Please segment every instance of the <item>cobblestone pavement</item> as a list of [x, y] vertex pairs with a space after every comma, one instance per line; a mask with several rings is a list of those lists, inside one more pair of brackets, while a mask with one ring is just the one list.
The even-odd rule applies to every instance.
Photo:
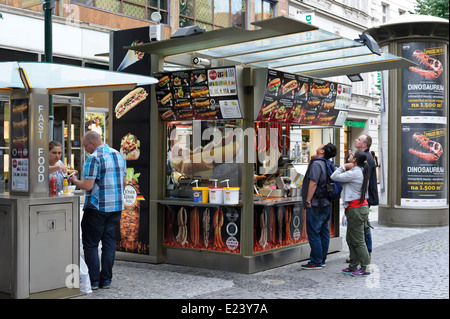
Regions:
[[165, 264], [152, 264], [121, 261], [116, 261], [114, 268], [114, 278], [110, 289], [99, 289], [91, 293], [76, 297], [76, 299], [249, 299], [423, 299], [449, 299], [449, 227], [417, 228], [400, 228], [383, 226], [378, 224], [376, 208], [370, 215], [372, 226], [373, 250], [371, 267], [372, 275], [367, 277], [354, 277], [340, 273], [347, 266], [345, 259], [348, 255], [348, 248], [345, 242], [346, 227], [340, 226], [343, 240], [343, 251], [328, 255], [326, 267], [320, 270], [301, 270], [300, 266], [304, 261], [253, 274], [241, 274], [215, 270]]

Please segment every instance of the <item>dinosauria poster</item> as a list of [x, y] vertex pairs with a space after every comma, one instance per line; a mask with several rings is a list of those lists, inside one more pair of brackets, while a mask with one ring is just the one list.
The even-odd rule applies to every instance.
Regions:
[[444, 155], [447, 137], [445, 124], [421, 123], [411, 118], [410, 120], [402, 124], [401, 174], [402, 178], [401, 206], [445, 206], [447, 201], [446, 195], [447, 193], [446, 170], [448, 167], [447, 161]]
[[445, 84], [447, 71], [446, 60], [446, 45], [435, 42], [411, 42], [402, 44], [402, 56], [418, 64], [418, 66], [406, 68], [402, 69], [402, 116], [445, 116], [445, 112], [447, 103], [444, 99], [445, 95]]
[[416, 67], [402, 68], [401, 138], [401, 206], [447, 206], [447, 177], [448, 161], [446, 157], [447, 152], [447, 113], [448, 103], [446, 99], [447, 81], [448, 74], [447, 69], [447, 46], [439, 42], [408, 42], [402, 44], [402, 56], [417, 63]]

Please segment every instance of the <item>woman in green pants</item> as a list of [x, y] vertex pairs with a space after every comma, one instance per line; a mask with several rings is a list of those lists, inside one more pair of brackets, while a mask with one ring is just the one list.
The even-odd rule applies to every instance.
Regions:
[[[364, 152], [359, 150], [350, 156], [348, 163], [341, 167], [335, 170], [331, 177], [332, 180], [342, 182], [342, 189], [341, 198], [343, 202], [348, 223], [347, 228], [346, 240], [350, 251], [350, 260], [349, 267], [342, 270], [345, 274], [351, 274], [355, 276], [365, 276], [370, 275], [369, 265], [370, 259], [364, 236], [364, 225], [368, 218], [369, 210], [367, 199], [368, 195], [367, 190], [369, 178], [369, 167], [367, 163], [367, 157]], [[362, 266], [357, 270], [358, 264]]]

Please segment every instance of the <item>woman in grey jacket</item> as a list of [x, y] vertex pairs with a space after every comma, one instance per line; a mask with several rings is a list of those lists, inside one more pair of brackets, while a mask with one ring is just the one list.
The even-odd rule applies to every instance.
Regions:
[[[332, 180], [342, 182], [342, 188], [341, 197], [344, 206], [348, 224], [346, 238], [350, 252], [350, 262], [348, 268], [343, 269], [343, 273], [359, 276], [365, 276], [370, 275], [370, 271], [368, 267], [370, 263], [370, 259], [364, 237], [364, 225], [368, 218], [369, 210], [367, 199], [368, 195], [367, 189], [369, 178], [369, 167], [367, 163], [367, 155], [362, 151], [359, 150], [350, 156], [349, 163], [335, 170], [331, 177]], [[361, 268], [356, 269], [360, 263]]]

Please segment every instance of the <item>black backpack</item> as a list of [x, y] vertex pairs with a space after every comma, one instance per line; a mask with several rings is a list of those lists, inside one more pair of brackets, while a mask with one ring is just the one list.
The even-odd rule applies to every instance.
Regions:
[[325, 184], [319, 185], [318, 183], [316, 191], [314, 196], [319, 200], [319, 203], [321, 203], [321, 199], [324, 198], [331, 202], [340, 198], [340, 194], [342, 190], [342, 183], [340, 182], [333, 181], [330, 177], [336, 168], [337, 168], [335, 164], [328, 160], [324, 158], [317, 158], [314, 160], [321, 160], [325, 161], [326, 167], [326, 180]]

